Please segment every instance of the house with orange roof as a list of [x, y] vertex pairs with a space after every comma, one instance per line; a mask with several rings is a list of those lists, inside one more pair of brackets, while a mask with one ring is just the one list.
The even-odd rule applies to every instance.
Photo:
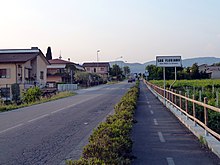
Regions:
[[50, 83], [68, 83], [72, 84], [74, 81], [74, 75], [76, 72], [80, 72], [80, 71], [84, 72], [85, 70], [81, 65], [74, 63], [69, 60], [67, 61], [60, 58], [59, 59], [55, 59], [49, 60], [49, 61], [51, 65], [48, 65], [47, 68], [47, 82]]

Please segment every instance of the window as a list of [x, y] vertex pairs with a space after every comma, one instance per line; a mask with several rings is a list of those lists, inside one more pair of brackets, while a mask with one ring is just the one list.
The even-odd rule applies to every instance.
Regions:
[[88, 66], [87, 71], [90, 71], [90, 68]]
[[10, 78], [10, 69], [0, 69], [0, 78]]
[[104, 71], [106, 69], [102, 67], [101, 66], [101, 71]]
[[96, 73], [96, 68], [94, 68], [94, 72]]
[[40, 79], [42, 79], [43, 81], [44, 77], [44, 72], [42, 70], [40, 73]]

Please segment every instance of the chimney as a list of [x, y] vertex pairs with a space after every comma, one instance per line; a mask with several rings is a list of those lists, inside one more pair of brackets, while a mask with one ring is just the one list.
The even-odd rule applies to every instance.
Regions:
[[70, 62], [70, 58], [68, 58], [69, 63]]

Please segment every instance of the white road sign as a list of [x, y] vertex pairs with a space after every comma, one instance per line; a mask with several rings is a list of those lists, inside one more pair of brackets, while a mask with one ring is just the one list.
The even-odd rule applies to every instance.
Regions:
[[182, 65], [182, 63], [181, 56], [156, 56], [156, 66], [161, 67], [181, 67]]

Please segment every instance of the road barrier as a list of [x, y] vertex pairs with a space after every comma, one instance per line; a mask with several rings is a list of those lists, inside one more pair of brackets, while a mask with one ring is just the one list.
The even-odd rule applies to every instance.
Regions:
[[61, 91], [73, 91], [78, 89], [78, 85], [76, 84], [58, 84], [58, 89], [59, 93]]
[[[145, 83], [148, 87], [151, 92], [162, 102], [163, 102], [166, 107], [188, 128], [194, 135], [198, 137], [200, 141], [203, 145], [207, 145], [213, 153], [215, 153], [220, 159], [220, 136], [219, 134], [208, 127], [208, 112], [211, 111], [218, 113], [220, 113], [220, 109], [209, 105], [207, 103], [207, 98], [204, 98], [204, 102], [200, 102], [196, 100], [195, 99], [194, 95], [192, 96], [192, 100], [186, 93], [184, 97], [181, 92], [177, 93], [177, 91], [173, 90], [168, 90], [166, 89], [164, 93], [164, 89], [157, 86], [148, 82], [149, 81], [144, 81]], [[203, 114], [198, 113], [198, 111], [201, 112], [203, 111]], [[219, 126], [219, 121], [216, 121], [218, 126]], [[198, 107], [202, 107], [202, 110], [200, 109]], [[200, 119], [199, 120], [198, 115], [200, 115]], [[201, 121], [201, 116], [203, 116], [203, 117]]]
[[[154, 90], [155, 93], [156, 91], [157, 96], [159, 96], [165, 105], [170, 104], [177, 109], [187, 116], [187, 120], [189, 118], [193, 121], [195, 126], [198, 124], [202, 127], [204, 128], [205, 132], [204, 132], [206, 136], [210, 133], [212, 135], [219, 141], [220, 139], [220, 134], [219, 134], [208, 127], [208, 111], [214, 111], [220, 113], [220, 108], [215, 107], [207, 104], [207, 98], [204, 98], [204, 102], [200, 102], [194, 99], [194, 94], [192, 99], [187, 95], [183, 96], [181, 92], [177, 93], [173, 90], [168, 90], [166, 89], [164, 93], [164, 89], [153, 84], [147, 81], [144, 81], [147, 86]], [[204, 120], [203, 121], [199, 120], [196, 116], [196, 107], [197, 107], [199, 106], [203, 107], [204, 116]], [[189, 113], [189, 110], [191, 110], [192, 114]], [[189, 105], [190, 104], [193, 106], [189, 107]], [[193, 109], [188, 109], [191, 108]]]

